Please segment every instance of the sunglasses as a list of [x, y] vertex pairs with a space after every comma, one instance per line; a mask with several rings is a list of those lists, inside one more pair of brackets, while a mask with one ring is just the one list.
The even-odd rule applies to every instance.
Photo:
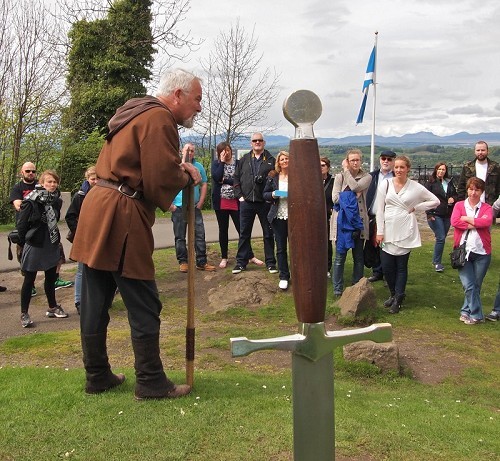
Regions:
[[261, 139], [254, 139], [250, 141], [253, 143], [262, 142], [265, 140]]
[[379, 158], [383, 161], [391, 161], [394, 159], [391, 157], [381, 157]]
[[321, 163], [321, 167], [326, 167], [327, 165], [323, 163]]
[[27, 169], [25, 170], [24, 171], [24, 172], [29, 173], [36, 173], [36, 170], [31, 170]]

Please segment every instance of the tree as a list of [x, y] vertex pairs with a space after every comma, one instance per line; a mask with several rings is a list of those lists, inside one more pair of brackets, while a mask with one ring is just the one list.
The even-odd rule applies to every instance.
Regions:
[[55, 27], [51, 17], [46, 14], [43, 3], [39, 1], [23, 0], [18, 1], [0, 0], [0, 16], [2, 23], [0, 30], [0, 151], [1, 158], [0, 181], [0, 219], [3, 223], [10, 218], [10, 206], [7, 202], [11, 187], [17, 179], [20, 166], [26, 160], [40, 163], [40, 159], [53, 150], [54, 143], [48, 144], [42, 140], [50, 133], [57, 122], [63, 90], [63, 68], [54, 49], [48, 41]]
[[198, 119], [198, 130], [203, 136], [203, 147], [212, 150], [218, 141], [232, 142], [250, 130], [257, 129], [258, 124], [265, 118], [267, 111], [275, 101], [278, 93], [278, 75], [267, 68], [259, 73], [259, 63], [262, 58], [262, 54], [257, 54], [257, 40], [254, 35], [254, 30], [249, 36], [238, 22], [227, 32], [223, 32], [215, 39], [214, 48], [207, 59], [201, 62], [206, 75], [204, 90], [204, 109]]
[[130, 98], [143, 95], [146, 91], [145, 83], [151, 78], [151, 69], [154, 51], [152, 43], [150, 0], [117, 0], [111, 6], [105, 19], [97, 19], [93, 21], [82, 20], [74, 23], [69, 35], [71, 46], [68, 58], [69, 65], [67, 82], [71, 95], [71, 103], [65, 114], [64, 123], [81, 137], [97, 129], [106, 132], [107, 122], [117, 108]]
[[71, 102], [64, 118], [64, 124], [75, 132], [78, 138], [97, 129], [103, 132], [107, 132], [107, 122], [117, 108], [130, 98], [145, 95], [146, 85], [154, 78], [154, 62], [153, 57], [159, 50], [163, 53], [156, 63], [160, 68], [165, 64], [164, 60], [176, 59], [181, 57], [176, 51], [182, 49], [187, 52], [198, 43], [191, 39], [190, 32], [180, 34], [179, 25], [189, 9], [189, 1], [116, 0], [112, 2], [99, 0], [89, 0], [82, 9], [75, 1], [65, 0], [61, 5], [64, 20], [73, 23], [69, 32], [68, 75], [67, 80], [71, 95]]

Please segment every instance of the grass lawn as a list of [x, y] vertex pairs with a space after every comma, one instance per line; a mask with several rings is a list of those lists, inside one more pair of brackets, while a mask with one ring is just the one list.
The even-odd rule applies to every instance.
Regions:
[[[88, 396], [83, 393], [84, 371], [80, 368], [65, 369], [50, 364], [56, 353], [78, 353], [78, 332], [35, 334], [9, 339], [0, 344], [0, 354], [17, 358], [0, 369], [0, 460], [99, 460], [280, 461], [293, 460], [291, 382], [290, 369], [276, 365], [253, 369], [229, 357], [229, 337], [244, 336], [254, 339], [294, 333], [296, 322], [291, 293], [277, 295], [272, 305], [251, 311], [242, 307], [197, 316], [197, 346], [195, 388], [191, 395], [180, 400], [136, 402], [132, 397], [134, 383], [132, 367], [115, 368], [129, 379], [120, 387], [102, 395]], [[463, 365], [458, 373], [435, 385], [419, 383], [408, 375], [382, 374], [373, 365], [345, 362], [340, 349], [335, 351], [336, 454], [343, 460], [437, 461], [500, 460], [500, 324], [491, 322], [476, 326], [467, 326], [457, 321], [463, 295], [457, 272], [448, 268], [442, 273], [434, 273], [431, 263], [433, 242], [425, 242], [422, 247], [412, 252], [406, 302], [400, 314], [392, 317], [382, 307], [373, 312], [373, 321], [392, 323], [394, 331], [443, 349], [461, 357]], [[169, 365], [177, 372], [167, 372], [174, 381], [183, 382], [182, 361], [184, 307], [182, 302], [169, 298], [168, 341], [180, 345], [178, 349], [166, 351]], [[493, 260], [483, 285], [484, 314], [491, 310], [499, 282], [500, 264], [500, 229], [496, 226], [493, 237]], [[47, 358], [47, 367], [20, 366], [19, 352]], [[338, 314], [330, 283], [326, 315]], [[173, 261], [172, 249], [155, 253], [158, 262]], [[387, 297], [387, 288], [378, 282], [375, 286], [379, 302]], [[118, 341], [128, 334], [125, 330], [112, 332], [112, 339]], [[353, 270], [348, 257], [346, 276]], [[124, 307], [117, 301], [116, 313]], [[448, 241], [445, 254], [452, 249]], [[169, 278], [168, 270], [160, 276]]]

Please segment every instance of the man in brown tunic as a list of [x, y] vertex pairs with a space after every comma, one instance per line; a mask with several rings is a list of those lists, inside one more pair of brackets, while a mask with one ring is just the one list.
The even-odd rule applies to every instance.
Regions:
[[81, 335], [84, 365], [86, 370], [86, 393], [99, 393], [121, 384], [125, 379], [124, 375], [112, 373], [107, 354], [106, 341], [109, 313], [115, 291], [117, 287], [127, 308], [135, 360], [136, 383], [135, 394], [136, 399], [155, 398], [173, 398], [188, 394], [191, 388], [186, 385], [176, 385], [166, 377], [159, 353], [160, 312], [162, 308], [154, 278], [154, 265], [152, 257], [154, 246], [152, 230], [156, 208], [167, 210], [178, 191], [190, 184], [198, 184], [201, 178], [197, 169], [189, 163], [182, 163], [179, 154], [179, 138], [177, 125], [192, 128], [194, 118], [201, 110], [202, 89], [200, 80], [191, 73], [176, 68], [162, 75], [156, 97], [149, 96], [131, 99], [118, 109], [108, 124], [110, 130], [96, 164], [98, 183], [89, 192], [83, 204], [70, 258], [84, 264], [81, 307]]

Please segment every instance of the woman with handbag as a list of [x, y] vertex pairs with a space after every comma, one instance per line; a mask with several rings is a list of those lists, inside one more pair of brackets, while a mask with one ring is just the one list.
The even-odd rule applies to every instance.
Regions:
[[491, 232], [490, 227], [493, 221], [493, 214], [492, 207], [488, 204], [480, 201], [481, 196], [485, 189], [485, 183], [481, 178], [472, 177], [467, 181], [466, 188], [468, 199], [456, 203], [451, 218], [451, 223], [454, 228], [454, 249], [465, 243], [465, 261], [463, 266], [458, 268], [459, 276], [465, 293], [465, 297], [460, 314], [460, 321], [467, 325], [474, 325], [484, 322], [481, 299], [480, 298], [482, 283], [491, 261]]
[[41, 270], [45, 272], [44, 288], [48, 304], [46, 316], [50, 318], [65, 318], [69, 316], [56, 301], [55, 292], [55, 284], [57, 277], [57, 268], [60, 257], [60, 235], [57, 223], [59, 219], [62, 202], [58, 188], [60, 178], [54, 170], [45, 170], [40, 177], [39, 183], [34, 190], [27, 195], [22, 202], [18, 217], [17, 226], [19, 238], [19, 244], [22, 248], [21, 261], [21, 269], [24, 276], [24, 280], [21, 291], [21, 325], [25, 328], [33, 325], [28, 312], [33, 287], [37, 272]]

